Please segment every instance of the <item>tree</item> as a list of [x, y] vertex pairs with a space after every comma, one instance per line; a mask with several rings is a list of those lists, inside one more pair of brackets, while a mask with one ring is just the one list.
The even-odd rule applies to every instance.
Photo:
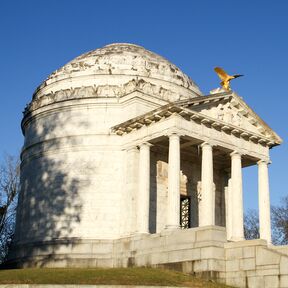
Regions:
[[18, 158], [9, 155], [5, 155], [4, 159], [0, 165], [0, 263], [4, 262], [7, 255], [10, 244], [11, 244], [14, 232], [16, 213], [17, 201], [19, 189], [20, 167]]
[[[282, 199], [282, 200], [280, 205], [271, 207], [271, 213], [272, 235], [272, 243], [275, 245], [288, 245], [288, 195]], [[244, 231], [245, 239], [260, 239], [259, 226], [259, 220], [258, 211], [254, 210], [249, 210], [244, 216]]]
[[287, 196], [283, 198], [282, 199], [281, 204], [278, 206], [272, 206], [271, 212], [272, 216], [273, 237], [273, 243], [277, 245], [287, 245], [288, 243], [288, 196]]
[[255, 209], [250, 209], [244, 216], [244, 233], [245, 239], [249, 240], [254, 239], [258, 239], [260, 238], [259, 227], [259, 222], [258, 211], [254, 210]]

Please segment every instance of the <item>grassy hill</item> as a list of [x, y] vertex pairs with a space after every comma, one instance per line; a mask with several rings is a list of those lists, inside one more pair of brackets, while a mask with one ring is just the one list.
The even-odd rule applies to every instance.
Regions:
[[200, 288], [223, 288], [227, 286], [196, 278], [189, 275], [174, 271], [148, 268], [113, 268], [109, 269], [99, 268], [83, 269], [77, 268], [65, 269], [60, 268], [54, 269], [43, 268], [39, 269], [22, 269], [0, 270], [0, 284], [83, 284], [98, 285], [102, 284], [109, 285], [136, 285], [159, 286], [175, 286], [180, 287], [182, 286]]

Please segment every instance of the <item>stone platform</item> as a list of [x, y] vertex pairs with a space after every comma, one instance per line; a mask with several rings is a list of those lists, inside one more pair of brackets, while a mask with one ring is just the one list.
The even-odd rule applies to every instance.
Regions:
[[180, 271], [202, 277], [216, 280], [223, 283], [237, 287], [259, 287], [263, 288], [288, 287], [288, 251], [287, 247], [268, 246], [264, 240], [255, 240], [235, 242], [227, 242], [225, 228], [216, 226], [196, 228], [184, 230], [169, 230], [156, 234], [141, 234], [130, 237], [114, 240], [62, 240], [46, 242], [17, 246], [12, 249], [16, 255], [21, 255], [19, 259], [15, 259], [11, 253], [8, 265], [17, 267], [116, 267], [144, 266], [166, 268]]

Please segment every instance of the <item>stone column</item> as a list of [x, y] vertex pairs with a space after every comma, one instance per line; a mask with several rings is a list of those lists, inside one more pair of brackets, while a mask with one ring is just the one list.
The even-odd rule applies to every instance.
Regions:
[[171, 229], [180, 228], [180, 136], [174, 133], [169, 136], [169, 148], [168, 171], [168, 189], [167, 212], [167, 221], [166, 228]]
[[150, 148], [151, 144], [147, 143], [143, 143], [138, 147], [140, 148], [139, 155], [139, 170], [138, 183], [137, 208], [136, 214], [137, 216], [137, 227], [136, 229], [138, 233], [149, 233], [149, 215], [150, 193]]
[[138, 184], [139, 170], [138, 172], [139, 162], [139, 150], [136, 145], [132, 147], [129, 147], [126, 151], [126, 179], [125, 184], [126, 188], [123, 193], [124, 193], [122, 203], [122, 210], [123, 215], [127, 215], [127, 221], [121, 221], [124, 228], [124, 233], [128, 234], [132, 232], [137, 232], [137, 217], [136, 219], [137, 211], [137, 204]]
[[268, 166], [268, 162], [263, 160], [261, 160], [257, 163], [258, 165], [258, 185], [259, 207], [259, 221], [260, 235], [260, 239], [268, 240], [267, 241], [268, 244], [271, 244], [271, 229], [270, 208], [270, 204], [269, 185]]
[[231, 158], [231, 189], [232, 211], [233, 215], [232, 216], [232, 230], [231, 241], [239, 241], [244, 240], [244, 234], [243, 211], [243, 204], [242, 173], [242, 169], [241, 154], [235, 151], [230, 154]]
[[225, 187], [225, 199], [226, 217], [226, 226], [227, 240], [231, 240], [232, 234], [232, 219], [233, 215], [232, 198], [231, 183], [231, 179], [229, 179], [228, 181], [228, 185], [229, 186]]
[[206, 226], [215, 224], [215, 213], [214, 209], [215, 205], [215, 197], [213, 179], [213, 158], [212, 145], [206, 142], [201, 145], [202, 149], [202, 158], [201, 181], [202, 185], [201, 190], [201, 215], [199, 215], [199, 226]]

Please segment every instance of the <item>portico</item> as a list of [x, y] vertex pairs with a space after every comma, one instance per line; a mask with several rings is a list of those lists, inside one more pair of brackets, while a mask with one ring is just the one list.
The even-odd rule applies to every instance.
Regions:
[[[194, 218], [190, 222], [195, 224], [189, 228], [218, 225], [226, 227], [227, 241], [244, 241], [243, 211], [242, 167], [258, 164], [260, 238], [270, 243], [271, 239], [270, 211], [268, 173], [269, 150], [270, 140], [263, 136], [261, 137], [250, 131], [223, 121], [219, 119], [212, 119], [207, 115], [192, 110], [186, 107], [195, 105], [195, 99], [192, 103], [187, 101], [184, 108], [182, 103], [171, 104], [116, 126], [111, 130], [122, 137], [124, 147], [133, 143], [139, 150], [139, 175], [137, 199], [137, 223], [136, 232], [145, 233], [153, 233], [149, 228], [151, 213], [151, 195], [159, 193], [166, 194], [166, 200], [161, 203], [157, 200], [154, 204], [156, 211], [155, 219], [159, 219], [160, 208], [161, 204], [165, 212], [161, 220], [155, 220], [157, 228], [154, 232], [159, 232], [169, 229], [181, 229], [180, 198], [182, 194], [193, 198], [194, 205], [191, 209], [190, 217]], [[162, 183], [157, 168], [154, 174], [150, 171], [151, 165], [151, 154], [161, 153], [166, 160], [156, 158], [157, 166], [161, 161], [166, 165], [167, 181]], [[210, 100], [214, 103], [230, 97], [235, 100], [238, 96], [224, 95]], [[195, 165], [200, 172], [197, 176], [194, 169], [191, 175], [183, 170]], [[155, 178], [156, 188], [151, 187], [151, 178]], [[182, 165], [182, 161], [186, 162], [186, 168]], [[156, 194], [155, 199], [161, 197]]]

